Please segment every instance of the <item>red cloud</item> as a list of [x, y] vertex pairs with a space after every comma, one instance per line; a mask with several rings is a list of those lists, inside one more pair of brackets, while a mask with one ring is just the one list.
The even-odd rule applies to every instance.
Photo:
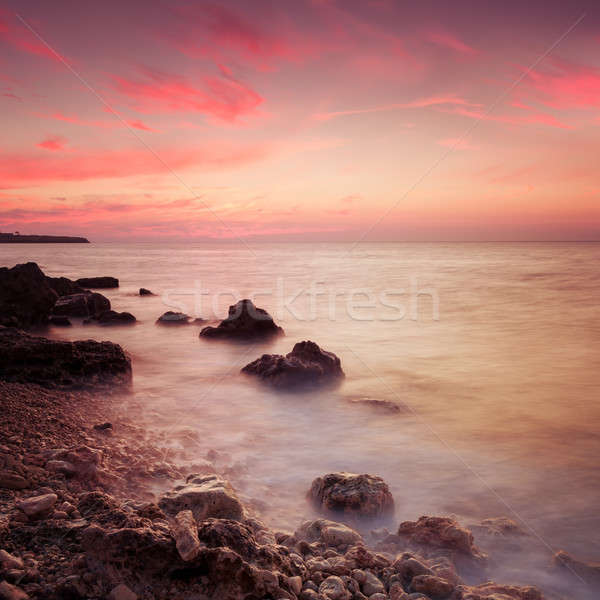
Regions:
[[37, 147], [52, 151], [56, 151], [64, 149], [65, 145], [67, 141], [64, 137], [60, 136], [53, 136], [49, 137], [37, 144]]
[[123, 94], [135, 100], [137, 109], [143, 112], [151, 112], [156, 110], [164, 112], [198, 112], [229, 123], [236, 123], [241, 116], [255, 114], [263, 99], [259, 94], [242, 83], [230, 77], [225, 76], [221, 77], [215, 76], [204, 78], [204, 89], [196, 87], [181, 77], [146, 70], [146, 80], [136, 80], [114, 77], [116, 88]]
[[465, 54], [475, 54], [476, 50], [455, 36], [443, 30], [434, 30], [436, 31], [431, 31], [426, 34], [428, 41], [441, 47], [446, 48]]
[[38, 40], [33, 33], [28, 30], [21, 24], [16, 22], [6, 13], [0, 9], [0, 36], [5, 42], [21, 51], [34, 55], [39, 56], [60, 62], [60, 57], [47, 46]]
[[132, 128], [149, 131], [156, 131], [141, 120], [123, 120], [115, 118], [110, 120], [90, 120], [82, 119], [75, 115], [65, 115], [59, 112], [49, 115], [49, 118], [77, 125], [93, 127], [103, 129], [109, 129], [128, 126]]

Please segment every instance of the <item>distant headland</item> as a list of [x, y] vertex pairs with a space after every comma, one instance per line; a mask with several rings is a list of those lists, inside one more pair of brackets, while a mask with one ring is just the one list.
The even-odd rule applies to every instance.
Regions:
[[88, 239], [81, 237], [60, 236], [44, 235], [23, 235], [16, 233], [4, 233], [0, 232], [0, 243], [90, 243]]

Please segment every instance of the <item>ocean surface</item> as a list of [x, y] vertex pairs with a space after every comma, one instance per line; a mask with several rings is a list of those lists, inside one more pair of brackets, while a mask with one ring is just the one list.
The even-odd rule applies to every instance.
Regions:
[[[35, 260], [47, 274], [72, 277], [110, 275], [120, 278], [120, 288], [100, 291], [109, 297], [115, 310], [132, 312], [140, 322], [131, 327], [78, 326], [50, 331], [53, 337], [107, 339], [120, 343], [133, 358], [134, 392], [122, 400], [124, 408], [135, 407], [148, 426], [165, 432], [175, 448], [196, 437], [199, 448], [216, 450], [227, 464], [233, 482], [272, 525], [291, 529], [312, 512], [304, 497], [314, 477], [335, 470], [376, 473], [388, 481], [396, 502], [395, 523], [425, 514], [453, 514], [466, 524], [504, 515], [518, 522], [527, 534], [527, 557], [548, 555], [560, 547], [587, 561], [600, 559], [600, 345], [600, 243], [364, 243], [354, 248], [347, 244], [98, 244], [5, 245], [0, 249], [2, 266]], [[339, 356], [347, 378], [337, 390], [292, 394], [272, 392], [239, 374], [240, 367], [266, 352], [288, 353], [297, 341], [310, 339]], [[215, 322], [226, 315], [228, 304], [250, 296], [285, 329], [286, 336], [268, 344], [234, 344], [198, 338], [199, 326], [159, 327], [154, 322], [165, 310], [179, 310]], [[514, 559], [503, 566], [517, 579], [522, 578]], [[139, 297], [138, 288], [150, 288], [157, 296]]]

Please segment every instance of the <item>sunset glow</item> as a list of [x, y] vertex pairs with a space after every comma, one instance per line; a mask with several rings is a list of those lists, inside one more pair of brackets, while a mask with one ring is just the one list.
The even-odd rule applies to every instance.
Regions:
[[597, 164], [600, 135], [600, 18], [596, 7], [560, 2], [503, 3], [433, 2], [408, 3], [392, 0], [320, 0], [232, 2], [5, 2], [0, 5], [0, 96], [3, 142], [0, 151], [0, 231], [88, 236], [91, 240], [189, 240], [251, 238], [270, 240], [358, 240], [366, 233], [369, 240], [587, 240], [600, 238], [600, 171]]

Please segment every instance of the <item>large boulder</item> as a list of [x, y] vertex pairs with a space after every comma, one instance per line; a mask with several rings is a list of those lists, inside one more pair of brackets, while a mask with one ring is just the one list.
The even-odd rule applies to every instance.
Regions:
[[81, 278], [77, 279], [75, 283], [84, 288], [89, 288], [104, 289], [115, 288], [119, 287], [119, 280], [116, 278], [108, 276], [102, 276], [98, 277]]
[[293, 535], [297, 540], [304, 540], [310, 543], [318, 541], [323, 543], [328, 547], [343, 547], [350, 546], [357, 543], [362, 542], [362, 537], [358, 532], [344, 524], [324, 519], [318, 519], [316, 520], [303, 522]]
[[106, 311], [110, 310], [111, 306], [107, 297], [95, 292], [85, 291], [81, 293], [68, 295], [58, 298], [52, 310], [52, 314], [58, 316], [83, 317], [89, 317], [94, 316]]
[[59, 297], [69, 295], [81, 293], [86, 290], [73, 281], [65, 277], [53, 277], [45, 276], [49, 286], [56, 292]]
[[157, 319], [156, 324], [163, 325], [185, 325], [189, 324], [190, 320], [190, 316], [184, 313], [171, 311], [166, 311]]
[[255, 376], [264, 382], [276, 388], [289, 389], [301, 387], [331, 385], [339, 382], [345, 376], [341, 366], [340, 359], [334, 354], [321, 349], [317, 344], [311, 341], [304, 341], [295, 344], [292, 351], [285, 356], [264, 354], [259, 358], [242, 368], [243, 373]]
[[131, 365], [130, 360], [119, 345], [109, 342], [99, 342], [91, 340], [70, 342], [54, 340], [33, 336], [13, 328], [0, 327], [0, 378], [6, 381], [25, 383], [35, 383], [49, 387], [61, 387], [97, 385], [105, 383], [123, 384], [131, 382]]
[[101, 325], [107, 326], [118, 325], [130, 325], [136, 323], [136, 317], [132, 314], [128, 312], [117, 312], [113, 310], [106, 310], [92, 317], [84, 323], [96, 322]]
[[192, 474], [186, 479], [186, 483], [178, 486], [163, 495], [159, 502], [159, 507], [168, 515], [174, 516], [182, 510], [191, 510], [195, 519], [199, 521], [212, 517], [239, 520], [243, 518], [244, 511], [241, 503], [229, 482], [214, 474], [206, 475]]
[[256, 307], [250, 299], [244, 299], [229, 307], [228, 316], [216, 327], [209, 326], [202, 329], [200, 333], [201, 337], [217, 339], [242, 340], [242, 341], [267, 339], [284, 333], [282, 328], [276, 325], [272, 317], [264, 309]]
[[50, 286], [46, 277], [36, 263], [31, 262], [24, 264], [19, 264], [11, 268], [0, 267], [0, 325], [11, 326], [22, 328], [46, 324], [50, 313], [58, 297], [57, 292]]
[[344, 472], [326, 474], [314, 480], [308, 493], [308, 497], [318, 509], [330, 513], [336, 513], [351, 517], [388, 517], [392, 515], [394, 510], [394, 500], [385, 481], [381, 477], [365, 474], [356, 474]]

